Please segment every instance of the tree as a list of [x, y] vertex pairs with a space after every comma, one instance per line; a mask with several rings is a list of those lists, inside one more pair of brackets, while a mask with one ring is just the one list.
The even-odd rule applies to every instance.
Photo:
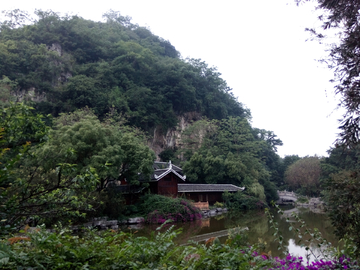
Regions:
[[[332, 152], [330, 158], [323, 166], [327, 175], [324, 177], [323, 184], [326, 196], [324, 197], [329, 207], [329, 213], [335, 226], [337, 234], [342, 238], [353, 238], [358, 251], [360, 247], [359, 233], [360, 229], [358, 225], [360, 220], [358, 200], [359, 188], [358, 181], [359, 169], [357, 164], [357, 149], [359, 145], [360, 119], [360, 53], [360, 41], [359, 37], [360, 31], [360, 19], [359, 14], [360, 6], [360, 2], [355, 0], [317, 0], [317, 8], [324, 12], [319, 18], [323, 23], [322, 31], [320, 32], [316, 29], [309, 29], [313, 34], [323, 42], [326, 38], [327, 31], [333, 34], [336, 32], [340, 38], [333, 44], [331, 44], [328, 57], [324, 61], [334, 72], [335, 93], [340, 97], [339, 105], [346, 109], [340, 128], [341, 132], [336, 147]], [[309, 1], [307, 0], [295, 0], [299, 3]], [[346, 159], [351, 161], [348, 165], [344, 164]], [[360, 253], [356, 251], [358, 257]], [[339, 157], [342, 161], [337, 160]]]
[[[326, 196], [327, 210], [332, 221], [332, 224], [335, 228], [335, 234], [341, 239], [351, 239], [356, 246], [360, 248], [360, 218], [359, 214], [360, 204], [360, 195], [359, 191], [360, 181], [360, 176], [358, 171], [350, 171], [345, 170], [332, 175], [324, 184], [326, 191]], [[358, 257], [360, 254], [359, 250], [354, 251]]]
[[50, 131], [42, 119], [44, 116], [33, 114], [30, 108], [22, 104], [18, 104], [4, 110], [0, 115], [2, 130], [2, 150], [0, 158], [2, 170], [0, 180], [2, 203], [0, 210], [2, 222], [9, 225], [19, 225], [29, 222], [29, 218], [35, 221], [54, 221], [68, 217], [83, 216], [101, 202], [95, 199], [97, 195], [110, 181], [119, 180], [126, 178], [130, 184], [138, 184], [138, 172], [149, 176], [154, 158], [154, 154], [143, 142], [141, 134], [130, 128], [120, 126], [110, 120], [103, 124], [90, 112], [83, 111], [68, 115], [64, 115], [56, 121], [55, 129]]
[[[97, 182], [97, 177], [95, 172], [90, 168], [80, 173], [76, 170], [72, 164], [64, 163], [58, 164], [46, 172], [40, 164], [45, 161], [36, 154], [37, 149], [41, 149], [48, 141], [49, 135], [49, 130], [44, 121], [44, 116], [33, 113], [33, 108], [20, 104], [14, 104], [0, 112], [0, 125], [2, 129], [0, 165], [1, 167], [0, 184], [1, 192], [0, 194], [2, 203], [0, 209], [1, 223], [9, 225], [21, 225], [24, 223], [29, 222], [29, 218], [45, 218], [78, 215], [81, 210], [91, 207], [87, 199], [89, 195], [79, 196], [81, 191], [91, 191], [95, 186]], [[26, 172], [33, 168], [32, 175]]]
[[278, 187], [282, 189], [284, 188], [286, 189], [285, 173], [289, 166], [293, 164], [295, 162], [301, 159], [298, 155], [287, 155], [283, 158], [281, 158], [280, 163], [278, 168], [279, 174], [279, 181], [277, 184]]
[[[277, 199], [276, 187], [270, 180], [271, 175], [269, 170], [266, 168], [265, 163], [262, 159], [264, 154], [264, 149], [268, 150], [273, 149], [271, 145], [262, 138], [258, 137], [256, 132], [252, 128], [247, 119], [236, 117], [230, 117], [226, 119], [209, 121], [205, 120], [197, 121], [185, 131], [183, 141], [185, 157], [190, 157], [183, 164], [184, 173], [188, 176], [189, 181], [201, 183], [230, 183], [239, 186], [245, 186], [250, 194], [254, 195], [262, 199], [266, 198], [268, 202]], [[277, 136], [273, 135], [273, 138]]]
[[100, 122], [96, 116], [89, 110], [84, 110], [69, 114], [63, 114], [56, 120], [56, 124], [51, 134], [52, 139], [42, 149], [41, 156], [47, 156], [57, 152], [57, 159], [50, 159], [46, 161], [44, 166], [51, 168], [57, 163], [62, 162], [76, 164], [80, 171], [89, 167], [95, 168], [99, 177], [100, 183], [98, 187], [99, 191], [104, 189], [111, 182], [120, 180], [126, 180], [130, 184], [139, 185], [139, 173], [146, 177], [150, 176], [155, 156], [153, 152], [145, 143], [145, 138], [142, 132], [136, 129], [122, 125], [115, 121]]
[[15, 101], [15, 97], [11, 95], [12, 91], [15, 90], [16, 84], [16, 82], [12, 82], [8, 77], [4, 76], [3, 77], [1, 81], [0, 79], [0, 109], [9, 105], [9, 102], [13, 102]]
[[295, 162], [289, 166], [285, 173], [285, 180], [289, 185], [292, 190], [300, 192], [304, 195], [311, 196], [318, 196], [320, 192], [320, 182], [321, 168], [320, 163], [321, 159], [316, 156], [311, 157], [305, 157]]
[[[322, 190], [323, 199], [326, 203], [328, 213], [331, 218], [332, 223], [335, 229], [335, 234], [341, 239], [348, 238], [352, 239], [354, 244], [358, 247], [360, 247], [360, 240], [359, 235], [360, 227], [358, 222], [360, 217], [358, 209], [360, 208], [359, 201], [360, 200], [359, 193], [360, 178], [359, 175], [359, 167], [360, 147], [358, 144], [350, 148], [338, 146], [329, 150], [329, 157], [324, 159], [321, 164], [322, 172], [321, 180], [323, 191]], [[359, 251], [356, 251], [357, 256], [359, 256]]]
[[[322, 31], [318, 29], [308, 29], [312, 34], [322, 42], [326, 42], [326, 37], [327, 31], [332, 35], [337, 34], [340, 38], [330, 46], [329, 55], [324, 61], [334, 72], [334, 78], [332, 81], [335, 85], [335, 93], [340, 96], [339, 105], [347, 109], [340, 127], [341, 131], [338, 143], [353, 144], [359, 142], [360, 120], [359, 114], [360, 112], [360, 80], [359, 73], [360, 57], [359, 53], [360, 47], [359, 37], [360, 29], [360, 20], [358, 13], [360, 6], [359, 1], [353, 0], [317, 0], [317, 9], [323, 10], [323, 14], [319, 17], [323, 24]], [[299, 3], [308, 1], [310, 0], [294, 0]]]

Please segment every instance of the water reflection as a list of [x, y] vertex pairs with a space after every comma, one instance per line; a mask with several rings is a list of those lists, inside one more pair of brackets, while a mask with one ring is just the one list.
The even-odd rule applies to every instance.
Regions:
[[[220, 216], [211, 217], [211, 218], [183, 224], [176, 224], [174, 228], [182, 228], [182, 232], [175, 241], [180, 244], [186, 243], [190, 240], [199, 235], [211, 235], [211, 233], [225, 235], [219, 238], [222, 243], [228, 238], [223, 232], [236, 227], [241, 228], [248, 227], [248, 241], [252, 244], [262, 242], [265, 247], [264, 251], [270, 255], [283, 257], [283, 254], [290, 253], [293, 255], [298, 255], [306, 258], [307, 253], [304, 247], [301, 247], [301, 242], [305, 245], [311, 245], [311, 249], [316, 249], [316, 243], [308, 243], [309, 236], [304, 236], [301, 240], [297, 235], [295, 229], [289, 231], [289, 225], [300, 229], [301, 234], [305, 234], [305, 228], [299, 228], [291, 214], [292, 212], [296, 212], [300, 218], [304, 220], [308, 229], [318, 228], [324, 238], [337, 246], [338, 243], [333, 233], [333, 229], [330, 221], [324, 213], [315, 213], [305, 208], [291, 208], [288, 207], [284, 209], [285, 214], [282, 216], [278, 213], [274, 211], [273, 213], [275, 221], [278, 223], [279, 229], [283, 237], [284, 248], [278, 249], [278, 243], [275, 236], [273, 236], [274, 230], [270, 228], [268, 218], [264, 212], [229, 212]], [[138, 228], [138, 235], [149, 235], [160, 225], [147, 225], [142, 228]], [[166, 225], [164, 229], [166, 229], [171, 225]], [[316, 250], [316, 253], [319, 254], [320, 250]], [[288, 223], [286, 217], [290, 217]]]

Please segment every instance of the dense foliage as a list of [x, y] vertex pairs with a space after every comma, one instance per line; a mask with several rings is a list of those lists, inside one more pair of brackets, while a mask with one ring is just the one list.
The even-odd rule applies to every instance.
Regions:
[[[359, 55], [360, 41], [359, 43], [360, 19], [358, 14], [360, 7], [359, 1], [354, 0], [317, 0], [317, 8], [323, 12], [319, 17], [323, 24], [322, 29], [309, 29], [313, 34], [323, 42], [328, 43], [327, 35], [334, 36], [334, 32], [341, 39], [330, 39], [332, 42], [329, 47], [329, 55], [324, 61], [334, 72], [334, 79], [332, 80], [335, 85], [335, 91], [340, 97], [340, 104], [346, 111], [342, 124], [340, 127], [341, 131], [340, 137], [340, 141], [347, 144], [357, 143], [359, 139], [360, 124], [359, 109], [360, 111], [359, 86], [360, 86], [359, 69], [360, 60]], [[294, 0], [297, 2], [304, 2], [309, 0]]]
[[[104, 15], [104, 23], [86, 20], [78, 16], [60, 15], [54, 12], [37, 10], [34, 17], [19, 10], [4, 13], [9, 19], [0, 23], [0, 74], [4, 76], [0, 82], [0, 88], [4, 90], [0, 97], [0, 106], [6, 106], [12, 98], [32, 103], [39, 113], [49, 113], [56, 117], [63, 114], [56, 122], [52, 134], [53, 139], [42, 152], [44, 157], [46, 151], [63, 155], [59, 162], [75, 164], [79, 168], [89, 166], [97, 169], [101, 190], [120, 169], [122, 177], [136, 184], [135, 166], [140, 166], [147, 173], [146, 166], [138, 162], [140, 158], [149, 159], [146, 147], [139, 146], [133, 159], [124, 160], [124, 155], [130, 158], [130, 151], [140, 145], [136, 129], [130, 127], [123, 136], [124, 126], [120, 129], [104, 125], [97, 119], [105, 120], [108, 114], [115, 115], [128, 126], [137, 127], [146, 132], [166, 133], [167, 128], [175, 127], [179, 116], [194, 114], [197, 121], [201, 117], [208, 119], [194, 122], [185, 133], [181, 149], [167, 148], [158, 156], [165, 161], [177, 159], [184, 163], [185, 172], [193, 182], [214, 183], [230, 183], [248, 188], [250, 194], [268, 202], [277, 199], [276, 187], [283, 179], [280, 169], [281, 159], [275, 152], [282, 143], [273, 132], [250, 127], [250, 112], [236, 98], [217, 70], [198, 59], [182, 59], [172, 44], [153, 34], [147, 29], [132, 23], [130, 17], [124, 17], [118, 12], [110, 11]], [[96, 114], [80, 120], [64, 124], [65, 114], [81, 108], [89, 108]], [[62, 152], [55, 151], [59, 146], [64, 146]], [[54, 168], [54, 159], [48, 160]], [[206, 134], [202, 135], [204, 126]]]
[[[283, 143], [271, 132], [253, 129], [250, 125], [247, 119], [236, 117], [231, 117], [220, 121], [216, 120], [210, 121], [204, 120], [198, 121], [184, 132], [183, 141], [183, 147], [180, 152], [186, 157], [188, 157], [183, 166], [184, 172], [188, 177], [189, 181], [199, 183], [229, 183], [239, 186], [246, 186], [246, 191], [262, 200], [266, 200], [269, 202], [277, 199], [276, 187], [271, 178], [273, 174], [277, 171], [275, 167], [271, 167], [270, 161], [281, 159], [276, 154], [273, 148]], [[270, 167], [274, 171], [269, 171]], [[272, 153], [269, 156], [267, 152]]]
[[225, 192], [223, 195], [224, 203], [227, 208], [232, 211], [250, 210], [259, 209], [264, 209], [266, 205], [266, 202], [264, 202], [264, 198], [260, 199], [259, 197], [254, 194], [253, 196], [246, 194], [243, 192], [239, 192], [233, 193]]
[[173, 198], [160, 195], [152, 194], [148, 194], [143, 196], [139, 206], [141, 213], [146, 216], [146, 221], [150, 223], [157, 223], [161, 224], [170, 219], [173, 222], [182, 222], [191, 221], [202, 218], [200, 210], [193, 205], [191, 201], [181, 198]]
[[33, 112], [32, 108], [21, 104], [17, 104], [5, 109], [0, 113], [1, 139], [1, 151], [0, 160], [1, 172], [0, 176], [1, 198], [1, 224], [8, 226], [20, 225], [31, 222], [35, 223], [83, 215], [95, 206], [99, 207], [101, 203], [102, 191], [110, 181], [120, 180], [126, 177], [130, 184], [138, 184], [138, 172], [142, 173], [144, 177], [149, 176], [154, 158], [154, 153], [146, 146], [143, 138], [128, 127], [122, 127], [118, 123], [106, 122], [101, 123], [95, 116], [88, 112], [82, 111], [58, 118], [54, 129], [50, 130], [43, 120], [43, 116]]
[[[359, 115], [360, 111], [360, 82], [359, 55], [360, 43], [359, 39], [360, 27], [360, 19], [359, 15], [360, 5], [359, 1], [353, 0], [316, 0], [316, 8], [322, 12], [319, 18], [323, 24], [322, 29], [308, 29], [322, 42], [327, 43], [331, 40], [331, 44], [328, 48], [329, 56], [323, 61], [334, 71], [334, 77], [333, 81], [336, 93], [340, 98], [339, 105], [345, 109], [345, 113], [340, 128], [341, 131], [337, 145], [330, 151], [330, 157], [322, 164], [323, 172], [322, 182], [325, 188], [324, 197], [328, 205], [329, 211], [336, 229], [337, 234], [341, 237], [348, 240], [352, 238], [358, 249], [360, 248], [359, 233], [359, 213], [360, 207], [358, 203], [359, 186], [358, 184], [359, 166], [358, 168], [360, 119]], [[327, 39], [327, 35], [334, 36], [334, 33], [339, 39]], [[296, 2], [306, 2], [306, 0], [296, 0]]]
[[57, 115], [62, 112], [67, 112], [87, 106], [94, 109], [95, 113], [102, 119], [111, 107], [128, 117], [132, 124], [147, 130], [159, 125], [166, 127], [175, 127], [177, 120], [176, 115], [194, 111], [211, 118], [221, 119], [230, 116], [247, 117], [249, 113], [236, 99], [216, 68], [210, 67], [203, 61], [192, 59], [182, 60], [173, 45], [159, 37], [154, 35], [147, 29], [131, 23], [130, 18], [121, 16], [118, 12], [110, 11], [104, 15], [106, 22], [95, 22], [76, 16], [61, 16], [51, 11], [35, 11], [37, 18], [25, 24], [20, 19], [25, 17], [25, 13], [17, 10], [7, 13], [9, 20], [2, 22], [0, 26], [0, 74], [5, 76], [12, 82], [16, 82], [12, 90], [20, 97], [27, 97], [37, 101], [35, 105], [39, 112]]
[[1, 192], [0, 194], [2, 203], [0, 212], [1, 218], [1, 224], [12, 225], [19, 225], [30, 222], [29, 218], [46, 218], [77, 215], [79, 212], [89, 208], [91, 199], [90, 191], [95, 188], [97, 181], [97, 176], [93, 169], [89, 167], [81, 172], [73, 165], [68, 163], [61, 163], [51, 168], [42, 165], [45, 161], [44, 157], [39, 156], [36, 152], [48, 143], [49, 128], [45, 124], [43, 120], [43, 116], [32, 112], [32, 108], [21, 104], [17, 104], [3, 110], [0, 114], [0, 125], [2, 128], [2, 139], [1, 144], [2, 154], [0, 158], [1, 169], [0, 182]]
[[[328, 209], [327, 209], [335, 229], [336, 235], [340, 238], [350, 240], [358, 247], [360, 246], [359, 230], [360, 232], [359, 221], [360, 217], [359, 212], [360, 207], [359, 202], [359, 153], [360, 155], [358, 144], [355, 148], [341, 147], [334, 148], [329, 151], [330, 156], [323, 161], [321, 165], [322, 169], [322, 176], [321, 180], [323, 189], [322, 193]], [[359, 255], [359, 249], [355, 253]]]
[[297, 191], [299, 193], [311, 197], [316, 197], [320, 195], [320, 182], [321, 168], [320, 164], [321, 160], [318, 156], [313, 156], [311, 157], [305, 157], [295, 162], [286, 169], [285, 176], [285, 180], [288, 184], [291, 190]]
[[55, 232], [50, 232], [40, 228], [30, 231], [27, 227], [18, 235], [10, 236], [0, 242], [0, 265], [1, 269], [39, 268], [44, 269], [183, 269], [292, 269], [310, 270], [341, 269], [360, 269], [356, 261], [342, 255], [329, 259], [325, 257], [310, 263], [305, 263], [303, 258], [289, 255], [279, 258], [273, 258], [266, 253], [262, 252], [262, 244], [249, 246], [244, 231], [236, 228], [229, 231], [229, 236], [225, 243], [221, 244], [218, 238], [211, 238], [205, 244], [193, 243], [186, 245], [176, 245], [174, 239], [181, 232], [178, 230], [158, 228], [149, 238], [113, 230], [100, 232], [92, 231], [84, 232], [80, 237], [63, 228], [55, 228]]

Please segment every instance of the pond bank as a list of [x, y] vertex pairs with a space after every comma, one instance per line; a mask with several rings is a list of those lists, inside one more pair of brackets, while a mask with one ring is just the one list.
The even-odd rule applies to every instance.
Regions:
[[[118, 230], [122, 226], [126, 226], [130, 228], [137, 229], [141, 228], [141, 225], [146, 223], [145, 218], [143, 217], [136, 217], [120, 220], [108, 220], [108, 217], [98, 217], [92, 219], [92, 220], [83, 224], [71, 226], [71, 230], [75, 232], [79, 231], [83, 228], [87, 228], [104, 230], [109, 229]], [[228, 208], [214, 208], [216, 209], [202, 210], [202, 219], [204, 219], [215, 216], [223, 214], [228, 212]]]

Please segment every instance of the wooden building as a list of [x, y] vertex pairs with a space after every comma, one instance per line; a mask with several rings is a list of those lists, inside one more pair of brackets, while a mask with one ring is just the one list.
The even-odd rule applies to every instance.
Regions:
[[[234, 192], [242, 191], [246, 188], [237, 186], [230, 184], [204, 184], [186, 183], [186, 177], [183, 173], [181, 168], [171, 163], [171, 162], [154, 162], [153, 166], [154, 172], [151, 176], [150, 180], [140, 179], [141, 182], [149, 183], [149, 189], [152, 194], [156, 194], [174, 197], [183, 197], [194, 201], [195, 202], [207, 202], [210, 204], [223, 201], [222, 195], [225, 191]], [[131, 204], [137, 201], [137, 199], [145, 190], [143, 186], [129, 186], [126, 182], [122, 182], [117, 185], [114, 188], [120, 192], [123, 193], [127, 204]]]
[[170, 162], [155, 162], [153, 166], [154, 172], [151, 177], [150, 183], [150, 192], [154, 194], [164, 195], [166, 196], [177, 197], [178, 193], [178, 183], [184, 183], [186, 178], [182, 173], [182, 169], [178, 166], [174, 165]]
[[241, 188], [231, 184], [192, 184], [186, 183], [188, 184], [178, 184], [178, 193], [179, 195], [196, 202], [207, 202], [211, 205], [217, 202], [222, 202], [223, 200], [222, 195], [225, 191], [230, 192], [235, 192], [242, 191], [246, 188], [243, 187]]

